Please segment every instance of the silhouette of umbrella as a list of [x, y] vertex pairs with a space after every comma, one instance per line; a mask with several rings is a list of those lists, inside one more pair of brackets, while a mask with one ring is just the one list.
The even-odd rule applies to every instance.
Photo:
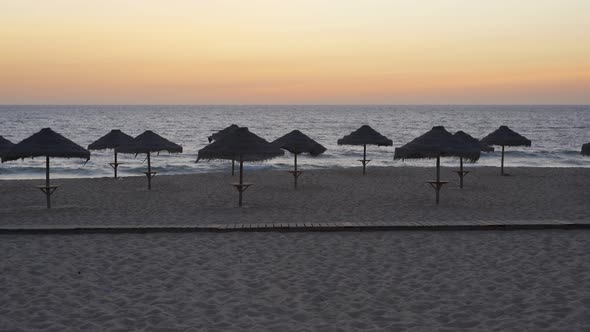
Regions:
[[491, 133], [485, 137], [480, 140], [483, 144], [502, 146], [501, 165], [501, 176], [505, 175], [504, 172], [504, 154], [505, 146], [522, 146], [531, 147], [531, 141], [525, 137], [515, 132], [506, 126], [500, 126], [497, 130]]
[[2, 162], [10, 161], [27, 158], [42, 157], [46, 157], [46, 179], [45, 186], [38, 186], [39, 189], [45, 193], [47, 201], [47, 209], [51, 208], [51, 196], [59, 186], [54, 185], [50, 185], [50, 157], [69, 158], [80, 158], [90, 160], [90, 152], [77, 144], [48, 128], [43, 128], [42, 130], [31, 136], [16, 144], [8, 151], [2, 155]]
[[[453, 136], [458, 139], [465, 144], [473, 145], [479, 149], [484, 152], [493, 152], [494, 148], [481, 142], [470, 135], [462, 131], [457, 131]], [[465, 175], [466, 175], [471, 171], [464, 171], [463, 166], [463, 159], [464, 158], [460, 157], [460, 170], [455, 172], [459, 175], [460, 179], [460, 187], [462, 190]]]
[[209, 142], [210, 143], [234, 131], [240, 127], [238, 125], [233, 124], [229, 126], [207, 137]]
[[436, 191], [436, 203], [439, 204], [439, 194], [441, 187], [449, 182], [440, 180], [440, 157], [455, 157], [464, 158], [472, 162], [478, 161], [480, 154], [480, 149], [472, 145], [464, 144], [441, 126], [435, 126], [429, 131], [401, 147], [395, 149], [394, 155], [394, 159], [431, 159], [436, 158], [436, 181], [427, 181]]
[[[240, 127], [238, 125], [233, 124], [229, 126], [207, 137], [209, 142], [210, 143], [223, 136], [234, 131]], [[232, 176], [234, 176], [235, 172], [235, 160], [232, 160]]]
[[358, 129], [338, 140], [337, 143], [339, 145], [363, 145], [363, 159], [359, 160], [363, 165], [363, 175], [367, 174], [366, 173], [366, 165], [371, 161], [366, 159], [366, 149], [367, 145], [388, 146], [392, 146], [393, 142], [389, 139], [376, 131], [368, 125], [363, 125]]
[[220, 138], [198, 151], [198, 158], [196, 162], [202, 159], [207, 160], [221, 159], [222, 160], [235, 160], [240, 162], [240, 168], [239, 183], [232, 184], [239, 191], [239, 198], [238, 203], [241, 208], [242, 204], [242, 195], [245, 190], [249, 188], [252, 184], [243, 182], [243, 162], [263, 161], [284, 155], [284, 153], [280, 148], [251, 132], [246, 127], [242, 127]]
[[151, 180], [158, 172], [151, 172], [151, 152], [157, 152], [166, 151], [170, 153], [183, 153], [183, 147], [168, 140], [149, 130], [147, 130], [132, 140], [132, 142], [126, 145], [121, 146], [117, 149], [119, 153], [139, 154], [147, 154], [148, 169], [145, 173], [148, 180], [148, 190], [151, 190]]
[[581, 152], [581, 154], [586, 156], [590, 156], [590, 143], [585, 143], [587, 144], [583, 144]]
[[12, 142], [0, 136], [0, 157], [6, 152], [11, 149], [14, 145]]
[[113, 129], [107, 134], [99, 139], [88, 146], [88, 150], [97, 150], [114, 149], [114, 162], [109, 164], [114, 170], [114, 178], [117, 179], [117, 172], [118, 166], [123, 163], [118, 163], [117, 158], [117, 149], [121, 146], [130, 144], [133, 140], [133, 137], [129, 136], [118, 129]]
[[297, 183], [298, 177], [304, 172], [297, 169], [297, 155], [303, 153], [308, 153], [312, 156], [317, 156], [325, 152], [326, 148], [298, 130], [294, 130], [289, 133], [277, 139], [271, 143], [294, 154], [294, 170], [290, 171], [294, 177], [294, 188], [297, 189]]
[[0, 137], [0, 157], [6, 152], [11, 149], [14, 145], [15, 144], [1, 136]]

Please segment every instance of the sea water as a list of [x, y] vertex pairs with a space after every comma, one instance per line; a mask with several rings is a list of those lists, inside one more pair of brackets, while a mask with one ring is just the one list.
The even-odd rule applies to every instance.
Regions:
[[[162, 174], [179, 174], [228, 171], [231, 163], [227, 161], [202, 161], [195, 163], [198, 151], [208, 144], [207, 136], [232, 124], [248, 127], [252, 132], [271, 141], [295, 129], [300, 130], [326, 147], [327, 151], [319, 157], [298, 157], [298, 165], [303, 169], [358, 167], [362, 152], [362, 146], [338, 146], [337, 140], [366, 123], [393, 141], [393, 147], [368, 146], [366, 158], [371, 159], [369, 166], [408, 166], [431, 167], [435, 164], [432, 160], [393, 161], [394, 148], [402, 145], [440, 124], [452, 133], [461, 130], [480, 139], [503, 124], [532, 140], [532, 147], [506, 147], [506, 167], [590, 167], [590, 158], [580, 156], [581, 145], [590, 141], [590, 106], [465, 106], [327, 106], [295, 105], [273, 106], [205, 106], [199, 105], [177, 106], [146, 105], [122, 106], [10, 106], [0, 106], [0, 135], [16, 143], [45, 127], [49, 127], [80, 145], [85, 147], [113, 129], [119, 129], [134, 137], [149, 129], [182, 146], [185, 151], [181, 154], [170, 154], [163, 152], [152, 158], [153, 168]], [[78, 177], [101, 177], [112, 176], [112, 170], [108, 164], [113, 158], [113, 151], [93, 151], [90, 160], [52, 158], [52, 178]], [[7, 162], [0, 165], [0, 179], [44, 178], [44, 157]], [[118, 171], [121, 176], [141, 175], [145, 167], [145, 156], [119, 154], [119, 161], [124, 163]], [[292, 167], [292, 155], [287, 153], [283, 157], [260, 163], [247, 164], [246, 169], [287, 169]], [[482, 154], [482, 158], [473, 166], [500, 166], [500, 151]], [[457, 160], [445, 158], [442, 165], [457, 165]]]

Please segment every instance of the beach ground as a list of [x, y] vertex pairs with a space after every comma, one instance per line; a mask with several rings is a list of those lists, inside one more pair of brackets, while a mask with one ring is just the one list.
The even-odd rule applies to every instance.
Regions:
[[138, 330], [161, 331], [477, 331], [588, 331], [590, 327], [590, 231], [583, 230], [501, 231], [278, 233], [97, 234], [69, 235], [0, 235], [1, 271], [0, 331], [123, 331]]
[[332, 169], [307, 171], [300, 179], [298, 191], [293, 189], [293, 177], [285, 171], [251, 171], [246, 173], [244, 180], [255, 184], [244, 193], [244, 208], [237, 208], [238, 193], [230, 184], [238, 180], [227, 173], [156, 176], [153, 180], [153, 189], [148, 191], [146, 177], [128, 177], [118, 181], [111, 178], [81, 179], [57, 179], [52, 182], [63, 186], [52, 196], [53, 207], [51, 211], [45, 210], [45, 196], [34, 186], [42, 184], [42, 180], [0, 181], [0, 226], [39, 226], [64, 225], [73, 226], [144, 225], [179, 225], [245, 223], [346, 222], [389, 223], [394, 224], [399, 221], [429, 221], [445, 223], [498, 220], [557, 220], [580, 221], [588, 220], [590, 215], [590, 190], [590, 168], [507, 168], [508, 176], [499, 176], [499, 168], [491, 167], [468, 168], [472, 171], [465, 179], [464, 189], [459, 189], [456, 168], [442, 168], [441, 178], [451, 182], [441, 190], [440, 206], [435, 204], [435, 191], [425, 182], [434, 179], [436, 169], [411, 167], [389, 168], [369, 167], [364, 177], [360, 168]]
[[[337, 331], [586, 331], [590, 329], [590, 229], [571, 230], [339, 232], [163, 233], [131, 234], [0, 234], [0, 331]], [[32, 226], [185, 225], [216, 223], [331, 222], [354, 221], [395, 223], [410, 220], [447, 223], [489, 220], [565, 220], [587, 222], [590, 211], [588, 188], [590, 169], [522, 168], [510, 169], [511, 176], [499, 177], [497, 168], [480, 167], [467, 177], [464, 190], [458, 188], [456, 174], [444, 167], [442, 177], [452, 181], [441, 193], [441, 205], [434, 204], [434, 193], [425, 182], [432, 179], [433, 169], [409, 168], [370, 168], [364, 177], [358, 168], [308, 171], [301, 179], [301, 188], [294, 192], [289, 173], [276, 171], [248, 172], [247, 181], [256, 185], [245, 193], [245, 208], [237, 208], [237, 194], [228, 183], [236, 181], [225, 173], [164, 176], [154, 178], [154, 191], [146, 191], [146, 178], [54, 180], [63, 186], [54, 196], [54, 209], [46, 211], [42, 194], [34, 187], [40, 180], [0, 181], [0, 227]]]

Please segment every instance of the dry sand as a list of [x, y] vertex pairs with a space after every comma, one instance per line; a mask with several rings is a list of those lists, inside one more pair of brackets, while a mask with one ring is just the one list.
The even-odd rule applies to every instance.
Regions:
[[[275, 233], [160, 233], [156, 234], [0, 235], [0, 331], [440, 331], [590, 331], [590, 230], [579, 230], [501, 231]], [[301, 189], [293, 192], [290, 174], [274, 171], [249, 172], [246, 179], [256, 185], [245, 193], [245, 209], [236, 208], [237, 193], [227, 184], [234, 181], [228, 174], [204, 174], [155, 177], [153, 191], [147, 192], [145, 178], [55, 180], [64, 187], [54, 195], [54, 209], [46, 211], [42, 194], [34, 186], [43, 181], [0, 181], [0, 226], [103, 225], [153, 225], [211, 223], [237, 223], [377, 221], [393, 223], [408, 220], [441, 222], [491, 220], [588, 220], [590, 169], [522, 168], [509, 170], [514, 176], [499, 177], [497, 168], [477, 168], [467, 177], [465, 190], [458, 189], [457, 176], [445, 167], [443, 177], [453, 182], [443, 189], [440, 206], [434, 205], [434, 193], [424, 181], [432, 179], [434, 169], [412, 168], [370, 168], [364, 178], [358, 168], [306, 172], [301, 179]]]
[[295, 233], [231, 233], [48, 235], [0, 235], [1, 268], [0, 297], [0, 331], [305, 331], [590, 331], [590, 230], [555, 230], [548, 231], [378, 232]]
[[154, 178], [152, 192], [148, 191], [145, 177], [129, 177], [118, 181], [110, 178], [92, 179], [60, 179], [53, 182], [64, 186], [53, 195], [53, 210], [46, 211], [44, 195], [34, 186], [42, 184], [43, 180], [13, 181], [0, 181], [0, 226], [31, 225], [150, 225], [216, 223], [364, 222], [433, 221], [445, 222], [485, 220], [587, 220], [590, 215], [590, 168], [520, 168], [508, 169], [512, 176], [500, 177], [498, 168], [484, 167], [470, 169], [474, 172], [466, 176], [464, 189], [458, 188], [458, 176], [449, 168], [442, 168], [442, 178], [452, 182], [441, 191], [441, 205], [435, 206], [434, 191], [424, 182], [434, 178], [434, 168], [385, 168], [369, 167], [367, 176], [362, 176], [360, 168], [307, 171], [300, 179], [300, 189], [296, 191], [292, 189], [292, 176], [284, 171], [251, 171], [246, 173], [246, 181], [255, 183], [244, 195], [245, 208], [237, 208], [237, 192], [229, 184], [238, 180], [226, 173], [161, 176]]

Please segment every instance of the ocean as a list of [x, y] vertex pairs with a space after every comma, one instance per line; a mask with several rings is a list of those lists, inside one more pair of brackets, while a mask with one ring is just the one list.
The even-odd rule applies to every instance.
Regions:
[[[434, 160], [393, 161], [394, 148], [403, 145], [437, 125], [441, 125], [451, 132], [462, 130], [479, 139], [504, 124], [532, 140], [532, 147], [506, 148], [506, 167], [590, 167], [590, 158], [580, 156], [581, 145], [590, 141], [590, 106], [540, 106], [530, 105], [508, 106], [426, 106], [358, 106], [300, 106], [296, 105], [270, 106], [210, 106], [198, 105], [176, 106], [147, 105], [121, 106], [41, 106], [0, 106], [0, 135], [16, 143], [45, 127], [49, 127], [84, 147], [114, 129], [120, 129], [133, 137], [149, 129], [184, 147], [183, 154], [162, 153], [152, 158], [153, 168], [162, 174], [180, 174], [229, 171], [231, 163], [226, 161], [202, 161], [195, 163], [198, 151], [208, 143], [207, 136], [231, 124], [248, 127], [251, 131], [271, 141], [297, 128], [329, 149], [319, 157], [300, 156], [298, 163], [301, 169], [311, 169], [361, 166], [357, 160], [362, 156], [362, 147], [336, 145], [337, 140], [366, 123], [393, 141], [393, 147], [368, 147], [369, 166], [408, 166], [433, 167]], [[112, 170], [108, 164], [112, 159], [112, 151], [93, 151], [89, 162], [75, 159], [52, 159], [52, 178], [112, 177]], [[44, 158], [37, 158], [0, 164], [0, 179], [39, 179], [44, 177]], [[145, 157], [120, 154], [118, 162], [124, 162], [119, 171], [120, 176], [142, 175]], [[289, 169], [292, 165], [292, 156], [287, 152], [284, 157], [261, 163], [248, 164], [245, 169]], [[481, 158], [474, 166], [499, 166], [500, 152], [483, 153]], [[449, 158], [443, 160], [442, 165], [457, 165], [457, 160]]]

